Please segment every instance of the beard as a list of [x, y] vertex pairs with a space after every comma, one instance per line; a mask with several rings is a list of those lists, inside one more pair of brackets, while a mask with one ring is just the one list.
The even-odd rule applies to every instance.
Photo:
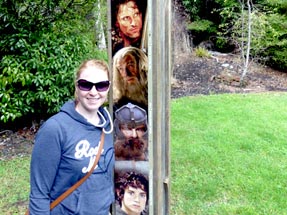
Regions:
[[115, 154], [116, 160], [137, 160], [146, 161], [147, 159], [148, 143], [146, 139], [140, 138], [117, 138], [115, 144]]
[[122, 91], [122, 96], [123, 96], [131, 100], [141, 104], [147, 105], [148, 103], [147, 99], [147, 95], [145, 93], [146, 89], [145, 88], [137, 79], [134, 83], [130, 84], [126, 82], [121, 83], [123, 84], [123, 87], [121, 91]]

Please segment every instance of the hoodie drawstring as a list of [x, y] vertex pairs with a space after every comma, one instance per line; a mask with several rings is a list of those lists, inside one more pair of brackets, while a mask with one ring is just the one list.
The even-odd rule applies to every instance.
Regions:
[[109, 134], [113, 132], [113, 123], [109, 112], [106, 108], [105, 106], [104, 109], [106, 112], [108, 116], [110, 123], [111, 126], [109, 131], [106, 131], [104, 127], [103, 129], [103, 131], [105, 134]]

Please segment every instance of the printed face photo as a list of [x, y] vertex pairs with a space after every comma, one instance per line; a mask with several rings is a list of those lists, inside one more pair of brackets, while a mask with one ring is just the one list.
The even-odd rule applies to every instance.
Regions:
[[138, 81], [138, 65], [136, 60], [134, 56], [130, 55], [127, 55], [121, 59], [118, 60], [117, 64], [117, 68], [122, 78], [126, 83], [130, 84], [137, 83]]
[[116, 24], [117, 26], [120, 30], [122, 34], [129, 38], [135, 39], [141, 37], [142, 23], [142, 15], [139, 10], [134, 1], [130, 1], [125, 4], [121, 4], [119, 7], [117, 18], [117, 22]]
[[148, 160], [148, 128], [146, 111], [138, 106], [131, 103], [123, 106], [115, 112], [115, 118], [114, 124], [115, 132], [115, 141], [114, 145], [115, 149], [115, 156], [116, 160]]
[[136, 128], [132, 128], [127, 126], [120, 126], [120, 129], [123, 136], [117, 137], [116, 136], [114, 147], [115, 145], [115, 154], [116, 160], [148, 160], [148, 142], [146, 132], [147, 134], [147, 127], [144, 125], [138, 125], [140, 126], [136, 126]]
[[111, 15], [112, 20], [111, 25], [112, 55], [114, 55], [121, 49], [125, 47], [131, 47], [129, 46], [140, 48], [147, 51], [147, 39], [146, 35], [147, 31], [146, 15], [147, 1], [145, 0], [112, 0], [111, 7], [112, 12]]
[[146, 133], [147, 129], [146, 125], [142, 124], [142, 125], [133, 126], [123, 125], [120, 126], [120, 129], [125, 137], [128, 138], [142, 138], [145, 133]]
[[148, 201], [149, 197], [148, 184], [149, 183], [146, 175], [141, 172], [130, 171], [118, 172], [116, 170], [115, 177], [115, 191], [117, 203], [116, 206], [116, 212], [120, 214], [123, 212], [128, 215], [144, 215], [148, 214]]
[[147, 0], [112, 0], [111, 7], [112, 11], [111, 16], [112, 19], [111, 26], [113, 82], [112, 89], [113, 89], [114, 115], [114, 138], [115, 168], [115, 178], [116, 214], [139, 215], [147, 215], [149, 209], [148, 204], [149, 198], [148, 175], [149, 164], [148, 159], [148, 126], [146, 109], [148, 100], [147, 91], [148, 58], [147, 51], [147, 23], [145, 23], [147, 16]]
[[139, 214], [145, 209], [147, 198], [146, 192], [143, 190], [139, 188], [136, 188], [129, 186], [125, 189], [124, 196], [122, 202], [122, 210], [123, 210], [128, 214]]

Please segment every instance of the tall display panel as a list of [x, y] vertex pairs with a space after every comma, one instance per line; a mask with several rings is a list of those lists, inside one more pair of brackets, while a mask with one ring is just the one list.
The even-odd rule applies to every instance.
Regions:
[[[113, 89], [109, 100], [112, 106], [114, 126], [115, 166], [114, 176], [116, 201], [113, 214], [137, 214], [141, 215], [152, 214], [169, 214], [169, 115], [169, 80], [171, 67], [170, 56], [170, 20], [170, 1], [130, 0], [108, 0], [109, 34], [109, 59], [112, 70], [112, 83]], [[160, 51], [154, 42], [159, 39], [167, 40], [165, 48]], [[167, 35], [161, 38], [154, 37], [154, 32], [160, 33], [160, 37], [165, 35], [166, 26], [168, 29]], [[153, 10], [166, 11], [163, 15], [155, 15]], [[164, 41], [156, 41], [162, 46]], [[169, 9], [160, 8], [160, 4]], [[164, 20], [160, 23], [159, 17]]]

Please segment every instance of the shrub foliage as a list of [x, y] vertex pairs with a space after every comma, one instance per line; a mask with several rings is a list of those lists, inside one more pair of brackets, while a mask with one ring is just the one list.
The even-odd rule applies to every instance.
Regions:
[[[68, 1], [32, 1], [28, 0], [22, 1], [9, 1], [3, 0], [0, 4], [1, 35], [0, 38], [0, 57], [1, 63], [0, 68], [1, 72], [0, 77], [0, 102], [1, 106], [0, 113], [2, 122], [9, 122], [25, 115], [41, 113], [48, 113], [52, 114], [58, 111], [60, 106], [66, 101], [73, 96], [73, 77], [75, 70], [79, 65], [82, 60], [96, 57], [100, 51], [96, 50], [94, 38], [94, 19], [93, 15], [94, 5], [93, 1]], [[105, 55], [98, 57], [105, 58]]]

